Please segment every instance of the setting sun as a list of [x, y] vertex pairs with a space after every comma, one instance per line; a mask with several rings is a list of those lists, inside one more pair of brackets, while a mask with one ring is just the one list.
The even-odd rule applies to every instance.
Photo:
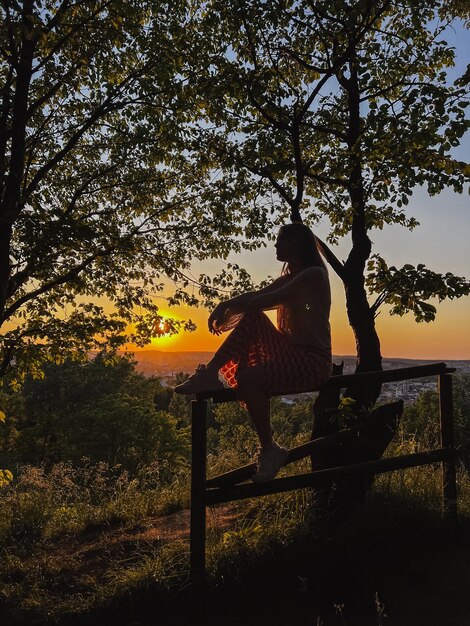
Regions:
[[154, 331], [158, 338], [168, 334], [170, 330], [170, 325], [167, 319], [161, 319], [155, 326]]
[[180, 333], [179, 324], [181, 320], [173, 314], [167, 314], [162, 312], [160, 317], [156, 319], [153, 328], [153, 336], [151, 340], [151, 346], [157, 349], [162, 348], [164, 349], [170, 347]]

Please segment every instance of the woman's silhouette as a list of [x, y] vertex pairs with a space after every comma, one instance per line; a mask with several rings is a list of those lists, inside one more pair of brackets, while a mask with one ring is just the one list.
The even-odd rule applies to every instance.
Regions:
[[[176, 393], [191, 394], [223, 388], [218, 376], [220, 372], [229, 385], [237, 388], [239, 396], [247, 408], [256, 428], [260, 442], [260, 451], [257, 459], [258, 471], [252, 478], [256, 483], [272, 480], [287, 459], [288, 451], [274, 441], [271, 428], [269, 398], [273, 393], [297, 393], [317, 388], [328, 379], [331, 373], [331, 344], [329, 318], [331, 300], [328, 274], [319, 249], [319, 245], [312, 231], [301, 222], [281, 226], [275, 246], [277, 259], [284, 262], [282, 275], [265, 288], [244, 294], [219, 304], [210, 315], [208, 322], [210, 331], [215, 334], [234, 329], [206, 365], [200, 365], [187, 381], [175, 388]], [[278, 309], [278, 330], [263, 312], [263, 310]]]

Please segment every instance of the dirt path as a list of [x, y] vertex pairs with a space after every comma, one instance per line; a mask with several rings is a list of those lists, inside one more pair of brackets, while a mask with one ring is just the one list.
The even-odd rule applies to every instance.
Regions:
[[[126, 562], [128, 565], [141, 559], [143, 555], [155, 552], [155, 548], [164, 543], [179, 541], [189, 542], [190, 528], [190, 510], [182, 510], [167, 515], [147, 518], [133, 528], [119, 527], [113, 528], [108, 526], [92, 529], [86, 533], [64, 539], [52, 546], [48, 544], [44, 551], [48, 558], [56, 563], [58, 568], [73, 568], [76, 575], [89, 574], [105, 569], [104, 564], [116, 560]], [[221, 507], [213, 507], [207, 511], [207, 529], [229, 530], [247, 511], [241, 508], [238, 503]]]

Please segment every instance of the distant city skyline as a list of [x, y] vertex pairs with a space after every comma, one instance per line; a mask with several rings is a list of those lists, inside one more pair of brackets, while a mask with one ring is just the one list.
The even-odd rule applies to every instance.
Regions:
[[[146, 349], [135, 353], [136, 370], [147, 376], [158, 376], [164, 386], [173, 386], [175, 382], [175, 375], [180, 372], [190, 373], [199, 363], [207, 361], [211, 352], [170, 352]], [[414, 402], [422, 392], [428, 389], [436, 389], [437, 383], [437, 376], [429, 377], [391, 383], [386, 383], [382, 386], [381, 401], [386, 401], [401, 398], [408, 404]], [[425, 364], [425, 360], [415, 359], [390, 359], [384, 358], [382, 367], [386, 370]], [[343, 373], [350, 374], [355, 371], [356, 359], [353, 355], [333, 355], [334, 362], [338, 364], [343, 361]], [[470, 360], [456, 361], [447, 360], [447, 366], [455, 368], [457, 373], [470, 375]]]

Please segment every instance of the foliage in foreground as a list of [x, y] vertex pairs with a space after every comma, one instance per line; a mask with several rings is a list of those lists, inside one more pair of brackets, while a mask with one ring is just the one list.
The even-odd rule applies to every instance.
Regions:
[[[188, 287], [197, 286], [206, 302], [234, 287], [244, 289], [251, 283], [247, 272], [230, 263], [214, 280], [205, 275], [194, 281], [189, 272], [193, 259], [227, 260], [229, 253], [255, 249], [274, 236], [279, 224], [289, 218], [317, 222], [322, 214], [329, 219], [331, 242], [351, 232], [353, 246], [344, 265], [329, 251], [330, 264], [347, 285], [348, 314], [359, 339], [359, 359], [367, 369], [378, 369], [381, 357], [373, 320], [379, 306], [386, 301], [397, 314], [412, 312], [417, 320], [431, 320], [436, 312], [429, 297], [452, 298], [468, 294], [470, 285], [464, 278], [428, 271], [423, 264], [397, 268], [377, 255], [371, 258], [370, 230], [393, 224], [414, 228], [418, 221], [404, 209], [416, 185], [426, 185], [431, 195], [449, 187], [460, 194], [469, 181], [468, 165], [454, 157], [467, 127], [468, 72], [452, 82], [447, 73], [454, 63], [454, 49], [443, 39], [455, 19], [469, 17], [463, 2], [320, 1], [270, 2], [209, 1], [27, 0], [1, 4], [0, 127], [0, 375], [18, 387], [28, 372], [40, 375], [44, 361], [62, 362], [63, 358], [106, 345], [116, 347], [126, 341], [126, 330], [135, 331], [135, 341], [145, 345], [161, 323], [156, 298], [167, 278], [178, 284], [170, 302], [198, 303], [198, 294]], [[168, 329], [193, 328], [191, 321], [165, 320]], [[370, 304], [362, 281], [367, 266], [367, 287], [376, 300]]]
[[183, 471], [180, 476], [175, 474], [172, 481], [162, 481], [160, 464], [148, 465], [133, 477], [120, 466], [111, 467], [103, 462], [97, 464], [87, 463], [85, 458], [83, 463], [78, 468], [69, 463], [59, 463], [46, 473], [44, 466], [26, 466], [22, 468], [13, 485], [0, 491], [2, 514], [0, 522], [0, 545], [5, 548], [12, 547], [27, 551], [36, 544], [46, 545], [48, 541], [80, 534], [94, 528], [105, 528], [118, 525], [132, 525], [147, 517], [165, 514], [188, 504], [187, 485], [188, 475]]
[[[247, 602], [254, 602], [251, 586], [258, 585], [260, 590], [279, 589], [288, 603], [310, 598], [309, 610], [325, 621], [333, 609], [334, 598], [347, 616], [355, 580], [344, 581], [354, 568], [362, 568], [364, 556], [372, 546], [378, 546], [393, 561], [393, 551], [413, 553], [413, 541], [423, 550], [422, 541], [439, 541], [444, 547], [447, 540], [440, 514], [440, 471], [433, 466], [398, 472], [378, 479], [364, 509], [357, 510], [346, 525], [335, 526], [334, 519], [323, 516], [309, 493], [304, 491], [247, 502], [237, 508], [238, 519], [228, 527], [221, 523], [209, 532], [208, 559], [209, 594], [216, 614], [222, 614], [224, 602], [235, 603], [242, 592]], [[187, 594], [189, 568], [187, 539], [165, 542], [151, 534], [151, 526], [147, 525], [145, 535], [141, 520], [128, 518], [126, 539], [116, 545], [116, 536], [109, 528], [107, 537], [102, 526], [99, 534], [77, 533], [67, 541], [63, 537], [21, 550], [20, 545], [3, 549], [4, 557], [0, 571], [3, 610], [10, 616], [23, 614], [27, 619], [59, 620], [62, 625], [72, 615], [81, 623], [91, 623], [94, 613], [101, 620], [104, 614], [116, 624], [124, 624], [156, 613], [163, 619], [191, 613], [194, 609]], [[459, 529], [470, 521], [470, 482], [467, 475], [460, 473], [459, 481], [460, 524], [453, 529], [460, 536]], [[367, 562], [377, 568], [383, 580], [390, 563], [368, 557]], [[321, 605], [321, 594], [326, 592], [331, 600], [328, 610]], [[374, 595], [371, 587], [369, 600], [373, 605]], [[435, 571], [434, 575], [439, 579], [445, 574]], [[337, 622], [323, 621], [325, 626]]]
[[20, 393], [0, 393], [0, 400], [7, 416], [0, 435], [0, 448], [4, 460], [9, 466], [25, 464], [51, 466], [61, 461], [79, 464], [84, 456], [94, 462], [104, 462], [112, 466], [120, 464], [127, 470], [134, 471], [140, 467], [158, 463], [163, 477], [165, 467], [173, 467], [176, 471], [190, 461], [188, 429], [179, 424], [177, 417], [170, 414], [170, 397], [158, 378], [146, 378], [134, 370], [135, 363], [128, 358], [115, 358], [111, 361], [100, 354], [91, 360], [81, 361], [67, 361], [61, 365], [47, 365], [45, 379], [28, 378]]
[[[2, 394], [6, 414], [0, 441], [15, 470], [14, 481], [0, 490], [0, 550], [2, 554], [0, 615], [56, 620], [72, 615], [86, 623], [88, 611], [116, 612], [115, 623], [148, 611], [187, 611], [192, 607], [187, 597], [189, 560], [186, 525], [165, 539], [164, 527], [174, 518], [161, 516], [175, 511], [182, 520], [189, 505], [188, 448], [188, 408], [185, 400], [176, 397], [156, 379], [143, 379], [126, 358], [111, 365], [98, 358], [91, 362], [51, 367], [45, 380], [29, 380], [22, 393]], [[266, 585], [285, 587], [294, 600], [308, 597], [318, 615], [326, 615], [317, 604], [319, 587], [333, 602], [349, 604], [347, 582], [335, 583], [331, 562], [342, 568], [344, 553], [360, 561], [370, 542], [400, 551], [404, 543], [412, 553], [420, 541], [419, 526], [432, 542], [441, 536], [439, 467], [426, 466], [379, 477], [364, 509], [349, 513], [349, 524], [338, 528], [333, 518], [327, 518], [306, 490], [226, 507], [215, 507], [209, 515], [210, 526], [208, 552], [210, 594], [215, 602], [229, 601], [264, 580]], [[210, 473], [217, 473], [250, 460], [256, 446], [256, 437], [244, 410], [236, 402], [212, 407], [209, 416], [208, 444]], [[438, 411], [436, 391], [428, 390], [405, 412], [400, 428], [386, 454], [404, 454], [438, 446]], [[313, 395], [305, 395], [290, 405], [273, 398], [272, 411], [275, 434], [283, 444], [292, 446], [309, 438]], [[461, 459], [467, 462], [470, 409], [470, 376], [455, 376], [454, 391], [456, 423]], [[459, 474], [461, 526], [470, 523], [470, 479], [462, 468]], [[81, 457], [80, 439], [87, 436], [87, 410], [95, 416], [95, 445], [90, 445], [88, 458]], [[331, 597], [316, 568], [322, 568], [337, 594]], [[110, 409], [114, 397], [123, 408], [120, 421]], [[121, 431], [123, 446], [109, 445]], [[387, 562], [374, 564], [379, 572], [387, 570]], [[132, 410], [128, 406], [122, 398], [132, 398]], [[284, 468], [284, 472], [299, 470], [299, 466]]]

